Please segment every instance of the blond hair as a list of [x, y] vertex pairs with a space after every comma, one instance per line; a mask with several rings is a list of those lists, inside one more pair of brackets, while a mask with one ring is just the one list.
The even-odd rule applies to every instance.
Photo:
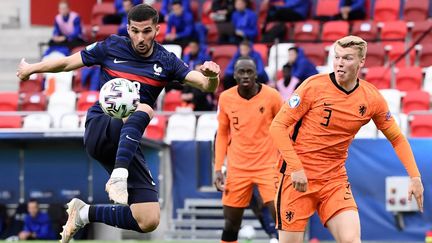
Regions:
[[355, 49], [357, 49], [360, 57], [363, 58], [367, 57], [366, 56], [367, 50], [367, 42], [361, 38], [357, 36], [349, 35], [351, 36], [346, 36], [336, 41], [335, 44], [336, 44], [344, 48], [348, 48], [349, 47]]

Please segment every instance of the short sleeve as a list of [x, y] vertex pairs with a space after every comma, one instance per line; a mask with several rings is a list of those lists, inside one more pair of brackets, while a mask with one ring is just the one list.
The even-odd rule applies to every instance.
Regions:
[[190, 71], [188, 65], [172, 53], [171, 52], [168, 56], [168, 64], [171, 67], [170, 80], [176, 80], [182, 82], [184, 81], [186, 76]]
[[108, 38], [106, 41], [98, 42], [93, 43], [87, 46], [81, 51], [81, 55], [83, 62], [86, 66], [99, 65], [101, 64], [103, 59], [105, 58], [107, 51], [107, 44]]

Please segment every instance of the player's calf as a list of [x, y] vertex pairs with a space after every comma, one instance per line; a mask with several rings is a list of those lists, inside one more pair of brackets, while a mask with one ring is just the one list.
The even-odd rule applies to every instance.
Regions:
[[147, 202], [145, 203], [141, 203], [133, 204], [130, 206], [132, 213], [133, 216], [138, 225], [143, 232], [152, 232], [158, 227], [160, 219], [160, 206], [158, 202]]

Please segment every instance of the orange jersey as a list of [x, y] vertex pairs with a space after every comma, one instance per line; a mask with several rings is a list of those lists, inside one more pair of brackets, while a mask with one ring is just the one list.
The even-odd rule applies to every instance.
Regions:
[[216, 140], [215, 163], [215, 170], [220, 170], [226, 155], [228, 162], [228, 171], [232, 168], [255, 171], [273, 167], [278, 158], [278, 152], [269, 134], [269, 128], [273, 119], [281, 108], [283, 101], [281, 96], [278, 91], [263, 84], [261, 89], [255, 96], [248, 100], [241, 97], [238, 93], [237, 86], [231, 88], [221, 93], [219, 100], [218, 115], [218, 121], [219, 123]]
[[[288, 173], [304, 168], [308, 179], [329, 179], [346, 175], [345, 163], [349, 146], [360, 128], [371, 120], [372, 118], [378, 129], [383, 130], [387, 129], [395, 122], [383, 97], [375, 86], [363, 80], [359, 80], [355, 88], [348, 92], [337, 84], [334, 73], [330, 74], [320, 74], [312, 76], [301, 85], [284, 105], [272, 124], [272, 134], [278, 145], [286, 164], [282, 163]], [[290, 148], [281, 142], [289, 134], [295, 153], [289, 152]], [[278, 127], [273, 134], [273, 126]]]

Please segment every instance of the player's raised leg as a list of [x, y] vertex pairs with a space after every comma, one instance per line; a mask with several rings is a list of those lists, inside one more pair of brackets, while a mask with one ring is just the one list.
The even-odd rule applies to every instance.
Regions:
[[127, 179], [129, 174], [128, 169], [129, 165], [137, 150], [145, 129], [152, 118], [154, 113], [153, 109], [148, 104], [139, 104], [137, 110], [130, 116], [126, 119], [120, 133], [120, 139], [117, 151], [114, 169], [106, 185], [106, 190], [108, 193], [110, 199], [116, 203], [125, 204], [126, 206], [128, 197], [127, 186]]

